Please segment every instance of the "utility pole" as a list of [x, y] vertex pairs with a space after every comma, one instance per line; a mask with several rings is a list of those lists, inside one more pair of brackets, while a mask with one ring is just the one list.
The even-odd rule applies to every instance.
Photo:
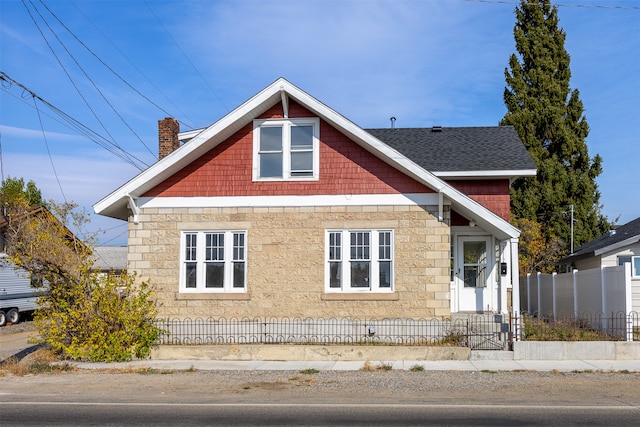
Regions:
[[574, 250], [574, 206], [572, 203], [570, 206], [570, 211], [571, 217], [570, 219], [571, 223], [570, 227], [571, 233], [571, 248], [570, 253], [573, 254]]

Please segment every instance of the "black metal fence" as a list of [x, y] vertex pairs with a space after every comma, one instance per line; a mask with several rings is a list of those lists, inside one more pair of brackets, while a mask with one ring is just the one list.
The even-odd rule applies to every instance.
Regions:
[[582, 313], [571, 318], [553, 319], [543, 315], [523, 313], [517, 317], [499, 314], [483, 314], [458, 316], [453, 319], [385, 319], [323, 318], [213, 318], [157, 319], [157, 325], [164, 331], [158, 344], [165, 345], [239, 344], [352, 344], [459, 346], [485, 350], [507, 350], [514, 339], [534, 341], [640, 341], [640, 314], [636, 312], [628, 313], [620, 312], [607, 315], [600, 313]]
[[528, 314], [524, 312], [513, 322], [515, 335], [523, 340], [538, 341], [640, 341], [640, 313], [634, 312], [591, 313], [587, 312], [576, 314], [572, 316], [556, 317], [547, 314], [537, 313]]
[[157, 324], [164, 331], [159, 344], [170, 345], [226, 344], [280, 344], [284, 343], [299, 344], [368, 344], [462, 346], [477, 349], [490, 349], [499, 350], [507, 348], [510, 335], [509, 320], [500, 315], [479, 315], [453, 319], [364, 319], [338, 318], [215, 318], [158, 319]]

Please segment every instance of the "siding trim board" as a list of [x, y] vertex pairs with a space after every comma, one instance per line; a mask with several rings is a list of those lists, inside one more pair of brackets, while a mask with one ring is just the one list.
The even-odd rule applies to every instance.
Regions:
[[[438, 193], [427, 193], [425, 194], [394, 194], [322, 195], [300, 196], [293, 195], [276, 197], [270, 196], [245, 196], [213, 197], [140, 197], [137, 204], [141, 208], [182, 208], [231, 207], [299, 207], [332, 206], [384, 206], [407, 205], [438, 206]], [[450, 204], [446, 200], [445, 205]]]

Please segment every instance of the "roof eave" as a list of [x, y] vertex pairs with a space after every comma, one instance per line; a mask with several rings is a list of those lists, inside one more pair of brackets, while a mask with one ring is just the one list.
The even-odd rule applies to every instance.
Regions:
[[498, 179], [502, 178], [511, 180], [512, 181], [518, 178], [522, 177], [535, 176], [537, 171], [534, 169], [514, 169], [510, 170], [485, 170], [463, 171], [431, 171], [434, 175], [440, 178], [451, 179], [480, 179], [485, 178]]
[[446, 196], [460, 214], [474, 219], [478, 225], [502, 239], [519, 237], [519, 230], [488, 209], [473, 200], [439, 178], [410, 160], [340, 114], [281, 77], [269, 86], [215, 123], [195, 136], [189, 143], [182, 146], [101, 200], [93, 206], [96, 214], [104, 215], [126, 220], [129, 214], [127, 207], [129, 195], [133, 198], [138, 197], [178, 171], [187, 164], [225, 140], [238, 130], [281, 100], [282, 90], [290, 97], [336, 128], [358, 145], [403, 173]]
[[280, 100], [280, 89], [274, 90], [274, 86], [284, 79], [280, 79], [204, 130], [194, 131], [195, 134], [183, 133], [192, 137], [188, 144], [183, 145], [93, 205], [94, 213], [123, 220], [127, 220], [129, 213], [127, 206], [129, 194], [134, 198], [140, 196], [183, 168], [186, 164], [202, 155], [225, 140]]
[[631, 245], [640, 241], [640, 235], [636, 235], [629, 238], [598, 249], [595, 249], [593, 252], [596, 256], [622, 248], [626, 246]]

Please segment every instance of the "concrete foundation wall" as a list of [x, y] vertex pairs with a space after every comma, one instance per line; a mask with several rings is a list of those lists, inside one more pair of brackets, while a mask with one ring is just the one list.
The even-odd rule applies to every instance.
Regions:
[[412, 360], [470, 360], [470, 349], [461, 347], [409, 346], [389, 346], [295, 345], [258, 345], [244, 344], [242, 345], [208, 345], [186, 346], [161, 346], [153, 351], [151, 359], [166, 360], [196, 360], [269, 361], [353, 361]]
[[585, 342], [551, 342], [529, 341], [519, 341], [513, 343], [514, 360], [640, 360], [640, 342], [619, 342], [607, 341]]
[[440, 360], [614, 360], [634, 361], [640, 360], [640, 342], [528, 342], [520, 341], [514, 343], [514, 351], [472, 351], [468, 348], [460, 347], [416, 346], [320, 345], [265, 344], [219, 345], [163, 345], [153, 350], [151, 358], [157, 360], [215, 360], [238, 361], [354, 361], [417, 360], [433, 361]]

